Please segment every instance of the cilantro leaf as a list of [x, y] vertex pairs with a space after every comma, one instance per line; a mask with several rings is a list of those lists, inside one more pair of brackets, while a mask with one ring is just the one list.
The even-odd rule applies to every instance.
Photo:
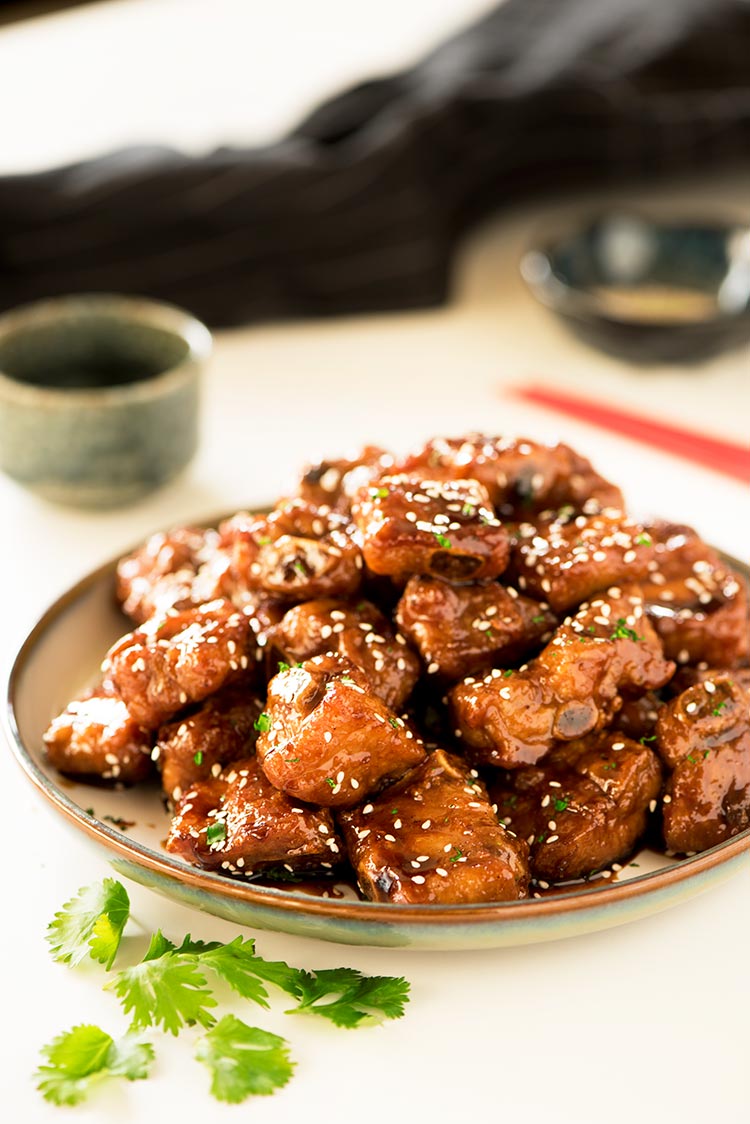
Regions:
[[80, 1025], [60, 1035], [40, 1051], [49, 1064], [41, 1064], [37, 1071], [38, 1089], [46, 1100], [58, 1105], [74, 1105], [83, 1101], [92, 1087], [107, 1078], [124, 1077], [131, 1081], [147, 1077], [150, 1066], [154, 1059], [153, 1047], [128, 1035], [116, 1042], [110, 1035], [94, 1025]]
[[286, 1013], [313, 1013], [328, 1019], [340, 1027], [355, 1028], [365, 1021], [381, 1021], [385, 1018], [399, 1018], [404, 1014], [404, 1005], [408, 1002], [409, 984], [405, 979], [393, 977], [365, 976], [353, 969], [342, 968], [318, 971], [314, 973], [300, 972], [298, 980], [300, 1004]]
[[107, 987], [116, 993], [126, 1014], [132, 1014], [131, 1029], [157, 1025], [176, 1036], [183, 1026], [198, 1023], [205, 1027], [213, 1026], [215, 1019], [208, 1009], [217, 1005], [208, 987], [197, 958], [192, 954], [181, 953], [159, 931], [153, 936], [149, 949], [141, 963], [119, 972]]
[[50, 945], [55, 960], [75, 965], [83, 961], [87, 955], [110, 968], [114, 960], [129, 913], [129, 900], [127, 892], [120, 882], [106, 877], [101, 884], [94, 884], [81, 888], [75, 896], [65, 903], [49, 925], [46, 938]]
[[265, 1008], [269, 1007], [268, 994], [263, 981], [270, 983], [294, 997], [298, 997], [300, 993], [298, 978], [301, 972], [281, 961], [269, 961], [255, 955], [255, 942], [251, 939], [244, 939], [240, 936], [225, 945], [218, 942], [206, 943], [192, 940], [188, 935], [177, 950], [177, 954], [189, 953], [194, 955], [201, 969], [209, 968], [239, 994]]
[[207, 1066], [212, 1073], [211, 1092], [218, 1100], [230, 1103], [240, 1103], [251, 1095], [268, 1095], [287, 1084], [293, 1074], [293, 1064], [290, 1060], [286, 1041], [279, 1036], [247, 1025], [232, 1015], [226, 1015], [198, 1041], [195, 1054], [196, 1059]]

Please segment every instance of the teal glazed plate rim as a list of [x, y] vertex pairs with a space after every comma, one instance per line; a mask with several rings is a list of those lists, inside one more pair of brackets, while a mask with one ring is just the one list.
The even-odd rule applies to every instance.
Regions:
[[[248, 926], [350, 944], [449, 951], [514, 946], [578, 935], [636, 920], [675, 905], [727, 879], [750, 859], [750, 828], [703, 853], [677, 861], [646, 850], [637, 855], [639, 874], [633, 874], [628, 864], [611, 882], [600, 881], [553, 896], [502, 903], [409, 906], [361, 901], [352, 897], [334, 898], [240, 882], [190, 866], [159, 849], [168, 827], [158, 792], [139, 789], [116, 791], [72, 782], [56, 773], [43, 757], [41, 734], [52, 717], [96, 671], [103, 651], [121, 633], [124, 621], [112, 595], [116, 559], [87, 575], [53, 603], [24, 640], [10, 671], [3, 721], [10, 749], [29, 781], [69, 826], [86, 835], [116, 872], [182, 904]], [[731, 567], [750, 577], [749, 568], [725, 555]]]

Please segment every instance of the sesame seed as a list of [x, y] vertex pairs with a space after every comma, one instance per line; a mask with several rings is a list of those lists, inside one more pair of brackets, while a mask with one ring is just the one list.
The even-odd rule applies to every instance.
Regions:
[[431, 820], [428, 819], [423, 822], [421, 826], [423, 830], [426, 830], [430, 828], [431, 824]]
[[714, 683], [710, 680], [706, 680], [703, 685], [706, 692], [712, 694], [716, 692], [716, 687]]
[[419, 884], [424, 884], [425, 880], [424, 876], [420, 875], [416, 875], [412, 877], [412, 882]]
[[351, 787], [355, 790], [359, 788], [359, 781], [355, 778], [350, 778], [350, 783]]
[[402, 823], [401, 819], [396, 819], [393, 823], [392, 827], [396, 830], [400, 829], [402, 827]]
[[326, 743], [330, 743], [332, 739], [332, 735], [330, 731], [325, 731], [323, 736]]
[[395, 843], [396, 841], [395, 837], [391, 834], [385, 834], [383, 838], [387, 841], [390, 842]]
[[329, 834], [329, 828], [324, 824], [319, 824], [318, 829], [320, 833], [325, 835]]
[[374, 808], [372, 804], [368, 804], [363, 807], [362, 812], [364, 814], [369, 814], [373, 812]]
[[541, 807], [544, 808], [550, 804], [551, 798], [549, 794], [546, 794], [543, 798], [541, 802]]
[[546, 841], [547, 844], [551, 844], [559, 839], [559, 836], [556, 834], [548, 837]]
[[671, 799], [672, 799], [670, 795], [666, 794], [663, 798], [663, 802], [665, 805], [671, 803]]
[[435, 674], [439, 669], [439, 665], [435, 662], [431, 662], [427, 668], [427, 674]]
[[615, 742], [617, 743], [612, 743], [611, 748], [613, 751], [617, 751], [621, 750], [625, 748], [625, 742]]
[[652, 813], [656, 811], [657, 805], [657, 801], [654, 799], [652, 799], [649, 804], [649, 811]]

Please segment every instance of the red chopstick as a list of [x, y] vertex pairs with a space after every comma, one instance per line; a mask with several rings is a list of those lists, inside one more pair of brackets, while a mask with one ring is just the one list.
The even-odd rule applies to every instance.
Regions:
[[615, 406], [609, 406], [572, 393], [535, 384], [509, 388], [508, 393], [514, 396], [630, 438], [665, 452], [670, 453], [745, 482], [750, 481], [750, 445], [744, 446], [725, 440], [706, 436], [696, 431], [654, 420]]

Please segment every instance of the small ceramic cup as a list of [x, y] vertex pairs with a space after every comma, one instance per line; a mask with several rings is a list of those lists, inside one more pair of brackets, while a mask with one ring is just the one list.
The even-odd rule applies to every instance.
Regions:
[[200, 377], [211, 350], [211, 335], [203, 324], [176, 307], [139, 298], [101, 294], [55, 298], [16, 309], [0, 317], [0, 468], [19, 482], [49, 500], [84, 507], [111, 507], [135, 501], [176, 475], [191, 459], [197, 447]]

